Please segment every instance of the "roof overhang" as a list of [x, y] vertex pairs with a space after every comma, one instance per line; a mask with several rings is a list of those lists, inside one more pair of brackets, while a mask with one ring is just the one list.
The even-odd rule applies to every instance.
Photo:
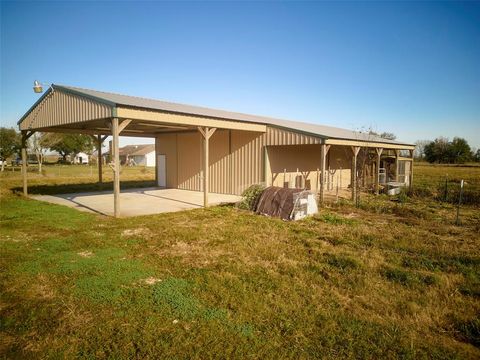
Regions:
[[352, 146], [356, 146], [376, 148], [394, 149], [403, 150], [414, 150], [416, 145], [396, 143], [372, 141], [356, 140], [352, 140], [338, 139], [330, 138], [325, 140], [325, 144], [334, 145]]
[[120, 106], [112, 102], [102, 100], [94, 96], [87, 96], [72, 90], [52, 85], [45, 93], [27, 112], [18, 122], [20, 130], [25, 131], [59, 132], [70, 133], [97, 134], [111, 135], [111, 118], [118, 118], [122, 120], [130, 120], [129, 124], [122, 132], [122, 136], [154, 137], [163, 132], [196, 131], [198, 127], [213, 127], [217, 128], [258, 132], [266, 132], [266, 124], [249, 123], [203, 116], [199, 116], [156, 110]]

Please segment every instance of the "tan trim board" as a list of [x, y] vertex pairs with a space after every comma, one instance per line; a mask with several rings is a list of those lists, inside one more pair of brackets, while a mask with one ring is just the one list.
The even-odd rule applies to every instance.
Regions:
[[266, 132], [266, 125], [262, 124], [258, 124], [232, 121], [186, 115], [161, 112], [127, 108], [117, 107], [117, 116], [121, 118], [139, 120], [144, 120], [161, 122], [165, 122], [170, 124], [174, 124], [194, 126], [203, 126], [227, 129], [240, 130], [258, 132]]
[[377, 147], [387, 149], [394, 149], [411, 150], [415, 149], [415, 145], [407, 145], [387, 143], [373, 142], [369, 142], [353, 140], [333, 139], [329, 139], [325, 140], [325, 144], [336, 145], [353, 146], [370, 147], [374, 148]]

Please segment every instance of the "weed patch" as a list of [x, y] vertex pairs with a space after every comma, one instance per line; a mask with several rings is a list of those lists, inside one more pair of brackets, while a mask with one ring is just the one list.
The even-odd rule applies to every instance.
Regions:
[[454, 330], [457, 338], [462, 341], [469, 343], [475, 346], [480, 348], [480, 318], [476, 317], [476, 318], [470, 320], [464, 321], [456, 321], [454, 324]]
[[245, 336], [252, 336], [253, 332], [253, 327], [248, 324], [236, 324], [229, 319], [227, 310], [211, 307], [204, 306], [191, 292], [192, 284], [185, 280], [171, 277], [155, 285], [152, 293], [154, 302], [162, 311], [167, 311], [171, 312], [172, 316], [180, 318], [187, 321], [201, 320], [206, 321], [216, 321], [231, 330], [234, 330]]
[[436, 276], [428, 274], [426, 275], [414, 272], [392, 267], [386, 267], [381, 270], [381, 274], [390, 281], [409, 287], [420, 286], [424, 285], [428, 286], [438, 284], [438, 279]]
[[340, 255], [330, 254], [325, 254], [326, 262], [327, 264], [341, 272], [346, 272], [352, 270], [357, 269], [361, 267], [360, 263], [355, 259], [349, 256], [338, 254]]
[[319, 215], [319, 217], [323, 222], [334, 225], [352, 225], [356, 223], [357, 222], [353, 219], [349, 219], [332, 213], [327, 213]]

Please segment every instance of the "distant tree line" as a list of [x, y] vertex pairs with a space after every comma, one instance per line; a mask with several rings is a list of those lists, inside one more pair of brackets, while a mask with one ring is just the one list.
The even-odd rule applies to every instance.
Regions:
[[[35, 133], [29, 139], [27, 143], [28, 152], [35, 154], [39, 167], [39, 172], [41, 172], [41, 167], [45, 154], [48, 150], [57, 151], [65, 162], [69, 155], [72, 162], [76, 155], [81, 152], [89, 154], [94, 150], [94, 142], [92, 136], [77, 134], [47, 133]], [[1, 171], [3, 171], [7, 159], [13, 159], [20, 156], [22, 138], [20, 133], [13, 128], [0, 127], [0, 149]]]
[[480, 149], [476, 150], [471, 148], [467, 141], [465, 139], [455, 136], [451, 142], [448, 138], [440, 137], [433, 141], [425, 140], [416, 141], [415, 158], [425, 160], [431, 163], [460, 164], [473, 161], [480, 162]]
[[1, 127], [0, 130], [0, 153], [1, 171], [4, 171], [4, 167], [7, 159], [18, 153], [19, 153], [21, 145], [21, 137], [19, 133], [15, 129], [11, 128], [7, 128]]

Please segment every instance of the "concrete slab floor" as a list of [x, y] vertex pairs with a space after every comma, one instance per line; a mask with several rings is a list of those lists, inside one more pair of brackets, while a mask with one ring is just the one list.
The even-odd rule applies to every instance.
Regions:
[[[203, 207], [203, 192], [177, 189], [142, 188], [140, 189], [130, 189], [122, 190], [120, 196], [120, 213], [121, 217], [126, 217], [155, 214], [180, 211], [194, 209]], [[30, 195], [32, 199], [44, 201], [55, 204], [68, 206], [83, 211], [106, 215], [113, 216], [113, 195], [112, 191], [104, 192], [93, 192], [51, 195]], [[209, 198], [210, 205], [217, 205], [225, 203], [232, 203], [240, 201], [242, 197], [234, 195], [210, 193]]]

